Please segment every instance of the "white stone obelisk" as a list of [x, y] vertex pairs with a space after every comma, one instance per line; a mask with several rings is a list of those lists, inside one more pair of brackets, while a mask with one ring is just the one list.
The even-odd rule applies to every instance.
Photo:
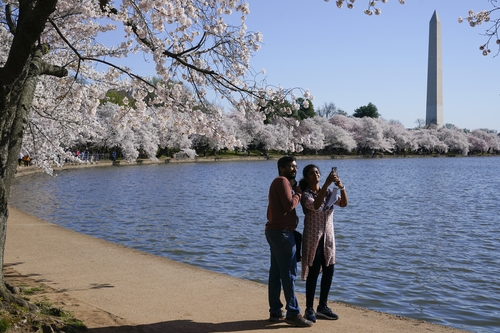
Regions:
[[442, 51], [441, 28], [441, 23], [436, 10], [434, 13], [430, 21], [429, 28], [429, 38], [428, 61], [427, 90], [426, 119], [426, 125], [434, 124], [438, 127], [443, 127], [443, 105], [442, 82]]

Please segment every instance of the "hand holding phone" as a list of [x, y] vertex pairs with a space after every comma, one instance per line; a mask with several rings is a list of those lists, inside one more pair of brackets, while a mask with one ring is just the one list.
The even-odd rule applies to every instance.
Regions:
[[339, 186], [340, 179], [338, 178], [337, 167], [332, 167], [332, 172], [331, 172], [333, 175], [333, 179], [332, 179], [334, 184], [337, 186]]

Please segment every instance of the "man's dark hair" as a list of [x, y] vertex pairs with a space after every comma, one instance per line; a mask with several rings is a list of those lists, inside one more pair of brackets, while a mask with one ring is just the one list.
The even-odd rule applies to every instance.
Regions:
[[280, 158], [277, 163], [278, 167], [278, 172], [280, 172], [280, 168], [286, 168], [287, 164], [291, 162], [296, 161], [296, 158], [293, 156], [284, 156]]

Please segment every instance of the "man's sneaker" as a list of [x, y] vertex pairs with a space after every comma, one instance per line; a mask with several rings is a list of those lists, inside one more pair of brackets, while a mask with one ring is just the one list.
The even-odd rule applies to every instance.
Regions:
[[272, 322], [279, 322], [285, 319], [285, 312], [282, 312], [278, 314], [274, 313], [270, 313], [269, 321]]
[[285, 318], [285, 322], [290, 325], [292, 325], [298, 327], [310, 327], [314, 324], [312, 322], [306, 319], [299, 314], [295, 317], [287, 317]]
[[316, 314], [316, 316], [320, 318], [332, 320], [336, 320], [339, 318], [338, 315], [337, 315], [331, 311], [331, 309], [326, 306], [325, 306], [321, 308], [318, 306]]
[[313, 309], [314, 308], [306, 308], [304, 317], [308, 320], [314, 323], [315, 323], [317, 319], [316, 320], [316, 315]]

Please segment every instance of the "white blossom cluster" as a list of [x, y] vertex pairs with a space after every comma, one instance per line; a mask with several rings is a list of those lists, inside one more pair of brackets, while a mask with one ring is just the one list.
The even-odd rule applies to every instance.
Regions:
[[492, 26], [487, 29], [484, 36], [487, 36], [487, 40], [485, 44], [480, 45], [479, 49], [484, 56], [490, 55], [491, 51], [489, 45], [492, 40], [500, 47], [500, 39], [498, 35], [498, 28], [500, 23], [500, 19], [492, 19], [491, 14], [497, 11], [500, 7], [496, 6], [496, 1], [489, 1], [495, 8], [491, 10], [484, 10], [477, 12], [473, 10], [469, 10], [468, 14], [465, 18], [461, 17], [457, 18], [459, 23], [468, 22], [470, 27], [476, 27], [484, 23], [488, 23], [492, 22]]
[[[364, 12], [365, 14], [370, 15], [370, 16], [374, 14], [379, 16], [382, 12], [380, 8], [376, 7], [377, 3], [380, 2], [384, 3], [384, 4], [388, 2], [388, 0], [368, 0], [368, 7]], [[342, 8], [344, 4], [345, 3], [346, 3], [346, 7], [350, 9], [354, 8], [354, 6], [355, 0], [336, 0], [336, 5], [338, 8]], [[405, 4], [406, 0], [398, 0], [400, 4]], [[330, 0], [325, 0], [326, 3]]]
[[[475, 27], [476, 25], [480, 25], [484, 22], [489, 22], [490, 20], [490, 12], [485, 10], [476, 13], [472, 10], [469, 10], [468, 15], [465, 19], [469, 24], [471, 27]], [[461, 23], [465, 20], [461, 17], [458, 18], [459, 23]]]

